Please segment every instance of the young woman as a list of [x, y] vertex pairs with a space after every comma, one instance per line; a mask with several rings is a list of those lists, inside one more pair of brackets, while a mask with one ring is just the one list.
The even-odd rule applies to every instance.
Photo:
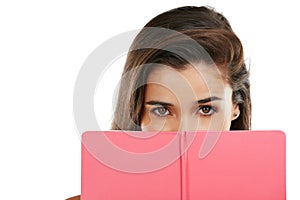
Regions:
[[129, 52], [122, 76], [112, 129], [123, 130], [158, 130], [162, 131], [189, 130], [245, 130], [250, 129], [251, 121], [251, 104], [249, 86], [249, 73], [246, 68], [244, 61], [242, 44], [235, 34], [226, 18], [209, 7], [181, 7], [163, 13], [152, 19], [136, 37]]
[[[146, 25], [135, 38], [128, 54], [121, 80], [118, 98], [113, 121], [112, 129], [119, 130], [166, 131], [189, 130], [248, 130], [251, 126], [251, 107], [249, 73], [244, 62], [242, 43], [235, 34], [226, 18], [221, 14], [208, 7], [180, 7], [161, 14], [151, 20]], [[74, 200], [81, 198], [78, 196], [70, 199]]]

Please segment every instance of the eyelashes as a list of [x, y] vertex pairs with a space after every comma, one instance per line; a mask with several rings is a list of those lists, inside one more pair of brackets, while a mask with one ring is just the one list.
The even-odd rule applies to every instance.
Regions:
[[[172, 114], [170, 110], [167, 106], [157, 105], [157, 106], [151, 109], [150, 112], [156, 116], [161, 117], [166, 117]], [[196, 114], [202, 116], [210, 116], [216, 113], [217, 112], [217, 108], [209, 105], [202, 105], [204, 106], [199, 106], [197, 111]]]

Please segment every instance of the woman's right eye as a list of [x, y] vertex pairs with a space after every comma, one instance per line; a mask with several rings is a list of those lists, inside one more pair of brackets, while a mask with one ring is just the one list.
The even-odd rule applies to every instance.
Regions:
[[157, 116], [161, 117], [165, 117], [170, 114], [169, 110], [166, 108], [162, 106], [161, 106], [159, 107], [158, 107], [151, 109], [151, 112]]

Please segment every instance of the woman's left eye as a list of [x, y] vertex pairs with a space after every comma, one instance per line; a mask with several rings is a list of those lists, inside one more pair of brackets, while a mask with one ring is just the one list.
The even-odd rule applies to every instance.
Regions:
[[210, 106], [204, 105], [206, 106], [201, 106], [198, 111], [199, 114], [200, 112], [200, 115], [207, 116], [209, 116], [215, 113], [216, 112], [216, 108], [215, 110], [212, 106]]

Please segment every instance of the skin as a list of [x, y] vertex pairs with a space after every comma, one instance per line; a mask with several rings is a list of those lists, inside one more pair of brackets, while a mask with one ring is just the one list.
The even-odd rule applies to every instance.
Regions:
[[232, 88], [224, 79], [216, 66], [209, 66], [204, 63], [198, 63], [189, 66], [185, 69], [178, 70], [167, 66], [160, 66], [151, 72], [148, 78], [145, 94], [145, 98], [141, 122], [142, 131], [177, 131], [183, 130], [187, 131], [198, 130], [230, 130], [231, 121], [236, 119], [240, 112], [238, 105], [232, 103]]

